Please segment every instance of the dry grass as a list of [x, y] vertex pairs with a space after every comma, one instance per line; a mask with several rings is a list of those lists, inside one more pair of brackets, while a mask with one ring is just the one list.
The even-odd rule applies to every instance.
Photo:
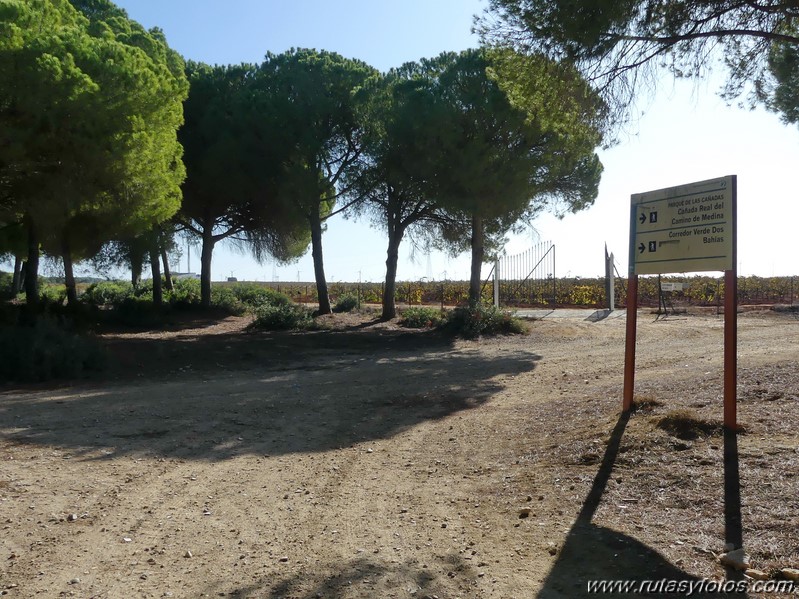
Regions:
[[[540, 439], [525, 457], [531, 462], [547, 463], [553, 480], [563, 489], [572, 491], [559, 499], [564, 513], [579, 510], [595, 479], [597, 467], [609, 460], [613, 470], [593, 522], [636, 538], [666, 556], [669, 561], [696, 575], [723, 579], [724, 573], [715, 556], [724, 552], [725, 530], [725, 499], [724, 445], [720, 390], [697, 389], [691, 380], [647, 384], [646, 393], [637, 396], [615, 456], [607, 454], [611, 432], [617, 424], [621, 396], [619, 387], [607, 387], [607, 394], [597, 399], [570, 398], [540, 407], [534, 427]], [[739, 457], [737, 465], [740, 481], [744, 548], [751, 557], [753, 566], [776, 576], [779, 569], [799, 566], [799, 431], [795, 425], [799, 404], [799, 369], [786, 363], [739, 370], [739, 421], [745, 422], [745, 434], [737, 434]], [[562, 431], [547, 435], [546, 431], [554, 422], [564, 423]]]

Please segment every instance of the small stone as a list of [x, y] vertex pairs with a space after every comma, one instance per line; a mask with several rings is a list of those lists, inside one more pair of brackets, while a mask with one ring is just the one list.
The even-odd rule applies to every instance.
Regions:
[[750, 578], [756, 580], [762, 581], [767, 580], [770, 578], [768, 574], [762, 571], [754, 569], [745, 569], [745, 575]]
[[147, 580], [148, 578], [147, 574], [145, 573], [143, 573], [140, 577], [141, 580]]
[[78, 518], [77, 514], [72, 513], [67, 516], [67, 521], [72, 522], [76, 521]]
[[745, 571], [749, 566], [750, 561], [748, 556], [745, 553], [743, 548], [739, 548], [722, 555], [719, 559], [721, 564], [739, 570]]
[[193, 557], [193, 553], [189, 550], [187, 550], [184, 555], [184, 558], [191, 558]]
[[524, 507], [519, 510], [518, 517], [521, 519], [528, 518], [530, 515], [532, 510], [528, 507]]
[[550, 543], [549, 542], [547, 552], [548, 550], [549, 555], [554, 556], [557, 554], [558, 549], [556, 544], [554, 543]]
[[280, 562], [285, 563], [289, 561], [289, 558], [286, 556], [282, 556], [279, 560]]
[[123, 537], [122, 541], [126, 543], [128, 543], [132, 542], [132, 538], [128, 537]]
[[780, 572], [784, 578], [790, 580], [795, 581], [799, 581], [799, 569], [789, 568], [783, 568]]
[[70, 585], [80, 584], [81, 581], [80, 578], [76, 577], [72, 579], [71, 579], [69, 583]]

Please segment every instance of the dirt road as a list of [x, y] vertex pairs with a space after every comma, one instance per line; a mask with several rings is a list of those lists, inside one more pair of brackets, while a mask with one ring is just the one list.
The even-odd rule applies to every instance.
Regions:
[[470, 342], [358, 323], [337, 330], [300, 334], [243, 333], [244, 319], [163, 334], [109, 335], [106, 340], [118, 367], [111, 379], [62, 386], [7, 388], [0, 394], [0, 590], [10, 597], [203, 597], [326, 598], [397, 597], [481, 598], [580, 597], [590, 578], [723, 578], [718, 559], [740, 516], [740, 536], [754, 566], [772, 575], [782, 567], [799, 568], [799, 440], [796, 424], [799, 402], [799, 321], [788, 315], [746, 313], [739, 318], [739, 413], [747, 432], [733, 439], [738, 458], [724, 469], [725, 439], [721, 432], [722, 320], [712, 315], [658, 320], [643, 311], [639, 317], [637, 392], [642, 407], [629, 419], [619, 419], [625, 320], [547, 319], [533, 323], [530, 335]]

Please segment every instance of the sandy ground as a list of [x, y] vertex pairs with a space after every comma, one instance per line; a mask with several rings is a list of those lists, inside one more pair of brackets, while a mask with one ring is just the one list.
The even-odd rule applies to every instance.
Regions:
[[113, 369], [101, 380], [34, 387], [3, 387], [0, 402], [0, 592], [10, 597], [40, 597], [477, 598], [582, 597], [589, 579], [724, 578], [718, 559], [726, 542], [743, 545], [755, 567], [774, 577], [784, 567], [799, 568], [799, 321], [789, 314], [747, 313], [739, 317], [739, 414], [746, 431], [738, 435], [722, 435], [722, 319], [713, 315], [661, 318], [642, 311], [639, 317], [637, 387], [640, 408], [629, 418], [620, 418], [625, 320], [546, 319], [532, 323], [530, 335], [473, 341], [449, 340], [430, 332], [409, 332], [354, 316], [331, 322], [331, 330], [303, 333], [245, 333], [246, 318], [186, 324], [166, 332], [105, 334]]

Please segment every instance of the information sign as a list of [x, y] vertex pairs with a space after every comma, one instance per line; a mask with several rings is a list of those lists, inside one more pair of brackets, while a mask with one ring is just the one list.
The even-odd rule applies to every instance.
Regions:
[[678, 272], [724, 271], [733, 269], [736, 217], [735, 176], [729, 176], [643, 193], [633, 194], [631, 198], [630, 274], [658, 274]]
[[627, 310], [623, 409], [628, 412], [633, 406], [638, 294], [638, 275], [719, 270], [724, 272], [724, 426], [730, 430], [737, 430], [737, 277], [736, 266], [737, 176], [732, 176], [631, 195], [629, 274], [627, 289]]

